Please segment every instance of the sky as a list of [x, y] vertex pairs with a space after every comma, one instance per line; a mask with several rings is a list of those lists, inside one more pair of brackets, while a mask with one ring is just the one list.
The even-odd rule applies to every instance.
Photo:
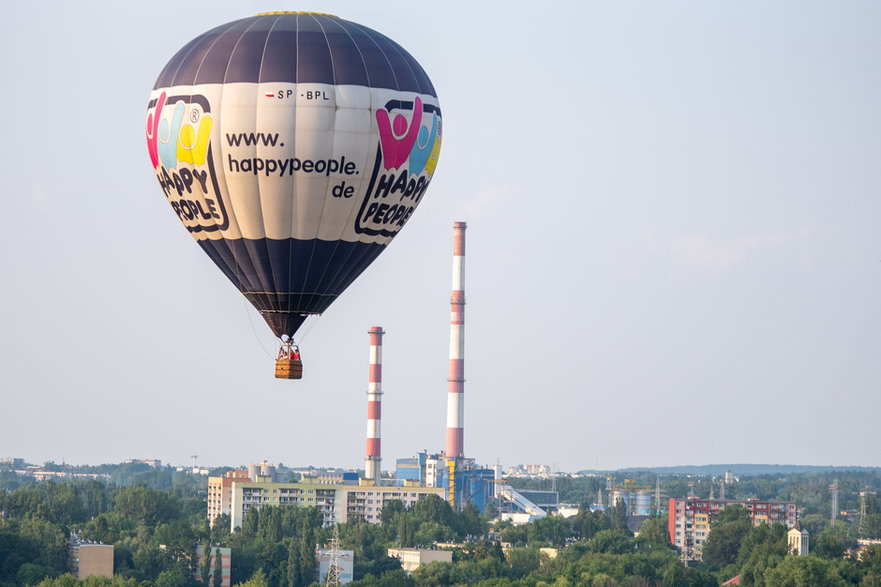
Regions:
[[[881, 466], [881, 83], [881, 4], [872, 1], [690, 2], [473, 2], [413, 3], [330, 1], [294, 6], [252, 1], [156, 2], [15, 2], [4, 19], [0, 162], [5, 207], [0, 217], [0, 325], [0, 456], [88, 465], [154, 457], [171, 464], [243, 465], [264, 460], [291, 466], [363, 467], [370, 326], [384, 327], [383, 470], [394, 469], [394, 459], [444, 449], [453, 221], [467, 221], [465, 453], [484, 465], [548, 464], [560, 471], [716, 463], [749, 463]], [[147, 98], [161, 68], [188, 40], [220, 24], [261, 12], [289, 9], [330, 13], [380, 31], [406, 48], [432, 77], [444, 114], [444, 143], [436, 174], [417, 212], [380, 258], [301, 337], [306, 377], [298, 383], [273, 379], [276, 342], [263, 321], [181, 227], [152, 174], [144, 133]]]

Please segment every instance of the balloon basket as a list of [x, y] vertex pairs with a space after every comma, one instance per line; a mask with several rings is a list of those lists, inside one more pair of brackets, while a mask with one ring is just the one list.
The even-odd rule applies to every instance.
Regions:
[[276, 360], [275, 373], [275, 377], [281, 379], [301, 379], [303, 370], [302, 361], [298, 359], [286, 359], [280, 358]]

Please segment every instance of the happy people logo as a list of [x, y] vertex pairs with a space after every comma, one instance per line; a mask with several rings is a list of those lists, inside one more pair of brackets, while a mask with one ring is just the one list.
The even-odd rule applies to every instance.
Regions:
[[439, 108], [425, 103], [417, 95], [412, 102], [392, 100], [376, 112], [380, 143], [372, 175], [356, 221], [355, 232], [373, 235], [394, 236], [407, 221], [427, 189], [436, 167], [440, 149], [442, 133], [442, 122]]
[[146, 125], [146, 136], [150, 158], [158, 180], [172, 207], [190, 232], [224, 230], [229, 223], [223, 202], [220, 197], [210, 149], [210, 139], [213, 122], [207, 98], [197, 95], [170, 97], [163, 91], [157, 99], [149, 104]]

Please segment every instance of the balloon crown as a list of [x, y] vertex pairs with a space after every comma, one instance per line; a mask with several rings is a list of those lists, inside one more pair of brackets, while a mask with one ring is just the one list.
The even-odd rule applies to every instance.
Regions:
[[332, 14], [326, 13], [317, 12], [309, 11], [273, 11], [269, 12], [258, 13], [254, 16], [274, 15], [279, 14], [308, 14], [321, 16], [325, 16], [335, 18], [340, 18], [337, 16]]

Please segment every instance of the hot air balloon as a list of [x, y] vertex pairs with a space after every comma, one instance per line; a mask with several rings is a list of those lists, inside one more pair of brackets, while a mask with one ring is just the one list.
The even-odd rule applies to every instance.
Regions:
[[442, 138], [442, 117], [435, 89], [421, 66], [398, 44], [370, 28], [323, 13], [286, 12], [260, 14], [225, 24], [200, 35], [178, 51], [161, 72], [148, 99], [146, 134], [151, 163], [163, 192], [175, 214], [203, 250], [260, 313], [282, 344], [275, 374], [282, 378], [299, 378], [302, 369], [293, 336], [308, 316], [320, 314], [370, 265], [407, 222], [425, 194], [436, 167]]

